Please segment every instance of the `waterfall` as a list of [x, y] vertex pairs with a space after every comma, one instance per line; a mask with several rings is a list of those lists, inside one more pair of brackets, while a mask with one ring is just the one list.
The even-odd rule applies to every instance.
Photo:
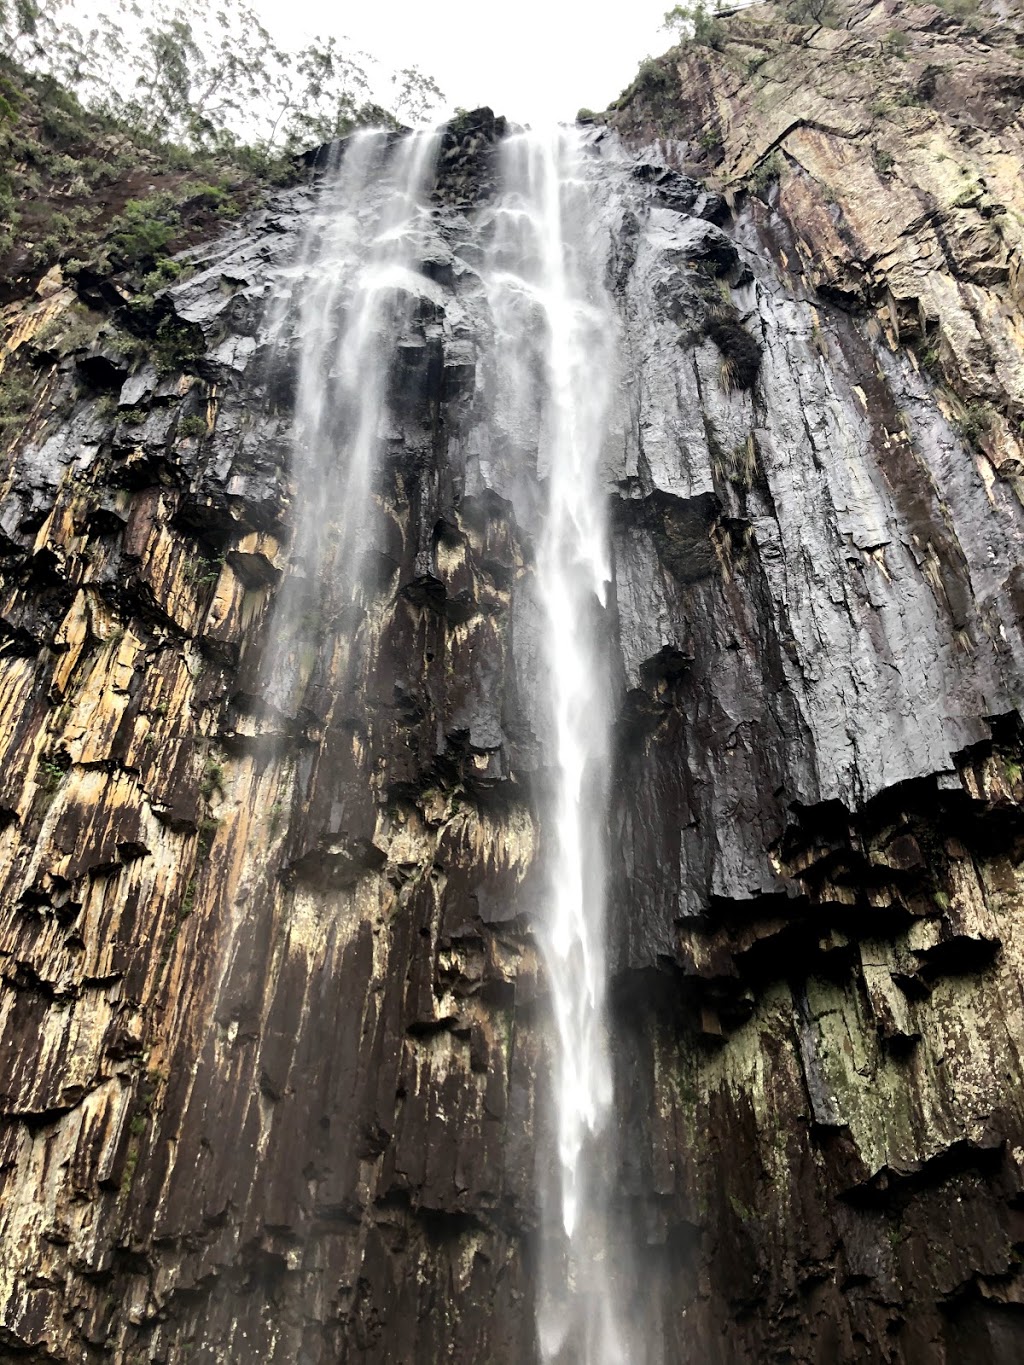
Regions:
[[268, 701], [285, 714], [295, 714], [316, 654], [310, 643], [330, 633], [351, 650], [364, 605], [366, 557], [373, 540], [373, 484], [385, 427], [389, 378], [396, 345], [420, 290], [413, 270], [420, 256], [420, 229], [429, 212], [425, 199], [435, 170], [439, 134], [417, 130], [397, 139], [381, 129], [359, 131], [335, 148], [285, 301], [284, 316], [299, 332], [292, 449], [296, 512], [290, 571], [279, 594], [273, 639], [264, 669]]
[[552, 1088], [558, 1159], [554, 1190], [542, 1191], [542, 1246], [537, 1335], [543, 1360], [586, 1365], [616, 1365], [639, 1356], [627, 1347], [611, 1269], [609, 1197], [613, 1103], [606, 1006], [604, 842], [609, 751], [609, 684], [602, 625], [610, 572], [600, 462], [615, 374], [617, 323], [604, 280], [609, 244], [594, 208], [598, 185], [580, 135], [567, 129], [514, 134], [502, 144], [502, 192], [494, 209], [486, 282], [496, 335], [492, 422], [512, 444], [536, 440], [538, 476], [547, 482], [547, 504], [537, 545], [536, 582], [543, 613], [546, 684], [554, 773], [544, 821], [549, 841], [546, 902], [538, 927], [554, 1020]]
[[[514, 456], [526, 483], [544, 490], [535, 526], [535, 587], [543, 636], [538, 724], [547, 734], [550, 769], [542, 816], [546, 896], [536, 929], [550, 993], [551, 1121], [556, 1159], [540, 1171], [541, 1235], [537, 1330], [540, 1357], [553, 1365], [640, 1365], [619, 1301], [624, 1237], [611, 1235], [614, 1110], [606, 1005], [605, 888], [604, 855], [611, 718], [606, 595], [611, 576], [601, 464], [617, 375], [618, 321], [605, 281], [610, 249], [608, 227], [594, 207], [608, 186], [579, 133], [554, 129], [510, 135], [500, 145], [497, 198], [465, 227], [483, 249], [480, 274], [494, 333], [481, 398], [490, 441]], [[352, 660], [369, 602], [368, 551], [373, 544], [374, 480], [389, 424], [391, 366], [425, 282], [418, 269], [431, 232], [427, 195], [439, 143], [434, 133], [354, 135], [327, 174], [289, 295], [289, 316], [299, 338], [294, 437], [296, 512], [291, 571], [281, 590], [267, 689], [277, 710], [294, 716], [305, 692], [319, 639]], [[468, 257], [480, 259], [470, 239]]]

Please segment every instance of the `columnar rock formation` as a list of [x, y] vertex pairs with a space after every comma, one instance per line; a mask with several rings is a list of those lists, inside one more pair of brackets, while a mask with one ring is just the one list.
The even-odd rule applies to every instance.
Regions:
[[[33, 377], [33, 409], [4, 451], [0, 845], [0, 1359], [27, 1361], [521, 1362], [534, 1360], [535, 1189], [555, 1151], [543, 1100], [546, 996], [533, 933], [551, 740], [539, 721], [534, 561], [542, 488], [481, 421], [484, 305], [475, 209], [491, 195], [501, 123], [482, 110], [445, 133], [433, 220], [389, 404], [367, 649], [353, 686], [334, 621], [307, 620], [306, 695], [291, 721], [263, 706], [259, 666], [290, 549], [292, 368], [272, 346], [270, 309], [317, 191], [316, 174], [190, 257], [193, 273], [169, 291], [155, 353], [133, 354], [115, 281], [48, 279], [38, 295], [5, 308], [4, 368]], [[1020, 1358], [1024, 1187], [1024, 842], [1020, 299], [1021, 125], [995, 98], [1020, 29], [991, 17], [973, 35], [932, 6], [844, 6], [839, 28], [793, 27], [766, 7], [733, 18], [721, 51], [687, 46], [656, 67], [591, 139], [613, 183], [609, 280], [623, 320], [626, 374], [609, 422], [616, 710], [609, 837], [613, 1033], [620, 1123], [617, 1223], [639, 1257], [651, 1331], [667, 1361], [1011, 1362]], [[957, 136], [956, 89], [970, 79], [974, 129]], [[887, 92], [922, 81], [932, 93], [904, 104]]]

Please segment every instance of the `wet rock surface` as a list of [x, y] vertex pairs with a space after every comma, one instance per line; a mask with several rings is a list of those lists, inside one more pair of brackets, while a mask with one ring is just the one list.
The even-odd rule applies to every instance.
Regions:
[[[421, 293], [396, 360], [377, 500], [374, 592], [362, 621], [308, 621], [301, 703], [287, 716], [264, 705], [259, 673], [293, 523], [290, 422], [295, 320], [276, 312], [317, 187], [290, 189], [219, 242], [192, 252], [193, 274], [164, 297], [176, 344], [150, 359], [125, 354], [117, 298], [61, 290], [5, 314], [7, 363], [32, 365], [34, 408], [4, 456], [0, 983], [0, 1358], [66, 1361], [527, 1361], [536, 1358], [532, 1307], [536, 1166], [551, 1159], [543, 1036], [545, 992], [529, 922], [539, 903], [544, 834], [537, 814], [551, 752], [541, 705], [532, 558], [544, 489], [528, 414], [513, 442], [483, 421], [485, 312], [473, 205], [487, 199], [497, 121], [479, 110], [452, 139], [423, 256]], [[593, 131], [620, 315], [623, 364], [604, 460], [612, 512], [614, 589], [603, 622], [619, 661], [609, 841], [623, 1238], [638, 1240], [652, 1326], [668, 1360], [1012, 1361], [1021, 1348], [1022, 964], [1021, 552], [1024, 528], [1015, 472], [957, 423], [954, 402], [866, 301], [853, 307], [788, 269], [779, 207], [721, 198], [664, 151], [628, 153], [613, 133]], [[93, 339], [54, 354], [45, 339], [86, 305]]]
[[1006, 477], [1018, 477], [1023, 460], [1024, 360], [1020, 330], [1024, 205], [1020, 168], [1024, 147], [1021, 105], [1024, 32], [1018, 7], [987, 0], [957, 14], [933, 4], [832, 0], [824, 6], [762, 4], [750, 6], [717, 23], [713, 47], [689, 41], [644, 69], [607, 118], [633, 147], [656, 146], [674, 166], [700, 174], [732, 204], [747, 202], [792, 288], [811, 288], [845, 308], [874, 315], [891, 345], [902, 344], [945, 389], [943, 407], [976, 438], [986, 460]]

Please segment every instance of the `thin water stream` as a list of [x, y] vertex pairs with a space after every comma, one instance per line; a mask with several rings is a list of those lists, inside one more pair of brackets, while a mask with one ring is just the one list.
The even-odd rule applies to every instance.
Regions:
[[603, 620], [610, 569], [600, 464], [616, 367], [617, 319], [604, 280], [609, 244], [594, 204], [596, 170], [575, 130], [556, 128], [513, 135], [501, 147], [501, 194], [495, 208], [485, 277], [495, 329], [495, 419], [516, 434], [531, 419], [537, 433], [537, 473], [547, 486], [546, 507], [536, 555], [537, 591], [543, 611], [545, 680], [553, 750], [552, 789], [543, 815], [547, 853], [547, 898], [538, 931], [552, 1002], [553, 1103], [558, 1149], [554, 1189], [542, 1189], [542, 1247], [537, 1331], [543, 1360], [584, 1365], [622, 1365], [629, 1358], [612, 1272], [609, 1226], [614, 1113], [606, 1005], [605, 856], [610, 686]]
[[356, 635], [364, 591], [364, 574], [374, 519], [371, 493], [386, 424], [386, 399], [395, 345], [417, 293], [412, 275], [420, 255], [420, 229], [429, 212], [426, 199], [435, 171], [438, 137], [434, 131], [415, 131], [399, 139], [375, 128], [354, 134], [326, 173], [316, 213], [305, 236], [300, 264], [287, 304], [299, 332], [293, 446], [296, 515], [289, 571], [279, 595], [272, 644], [265, 668], [267, 698], [281, 713], [294, 714], [308, 674], [309, 643], [332, 629], [349, 642]]

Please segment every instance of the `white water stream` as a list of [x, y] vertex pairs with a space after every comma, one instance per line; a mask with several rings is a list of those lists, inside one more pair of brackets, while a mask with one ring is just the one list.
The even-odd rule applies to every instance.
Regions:
[[[551, 1092], [558, 1158], [540, 1171], [542, 1218], [537, 1320], [540, 1355], [552, 1365], [640, 1365], [616, 1296], [623, 1269], [612, 1252], [613, 1095], [606, 1010], [605, 848], [611, 688], [605, 642], [606, 593], [611, 576], [601, 462], [617, 375], [618, 321], [604, 281], [610, 248], [606, 218], [597, 209], [602, 174], [575, 130], [557, 129], [513, 134], [499, 148], [499, 196], [478, 217], [484, 254], [481, 273], [493, 324], [493, 347], [487, 366], [486, 420], [493, 439], [520, 462], [526, 483], [538, 480], [546, 495], [536, 540], [535, 585], [544, 636], [539, 694], [550, 759], [550, 784], [542, 814], [547, 894], [537, 930], [552, 1001]], [[297, 518], [289, 576], [282, 587], [267, 679], [269, 699], [284, 714], [296, 714], [320, 637], [350, 652], [366, 605], [366, 551], [374, 514], [373, 484], [388, 423], [388, 394], [394, 349], [409, 319], [438, 144], [435, 134], [415, 133], [396, 141], [379, 131], [355, 135], [324, 187], [289, 297], [300, 340], [294, 433]]]
[[600, 461], [616, 374], [617, 320], [604, 280], [610, 245], [594, 202], [600, 185], [579, 133], [560, 128], [513, 135], [502, 146], [502, 193], [494, 210], [486, 280], [495, 329], [496, 383], [492, 420], [515, 442], [536, 432], [538, 475], [547, 482], [547, 505], [537, 548], [536, 581], [544, 619], [545, 680], [553, 746], [553, 781], [544, 816], [548, 895], [538, 928], [554, 1014], [552, 1089], [558, 1145], [556, 1188], [546, 1193], [537, 1328], [543, 1360], [584, 1365], [623, 1365], [638, 1358], [627, 1346], [610, 1263], [609, 1212], [613, 1099], [606, 1012], [605, 893], [604, 853], [610, 718], [608, 669], [602, 645], [604, 608], [610, 572]]
[[325, 173], [325, 183], [306, 235], [287, 305], [297, 320], [299, 342], [293, 439], [296, 518], [289, 573], [279, 594], [273, 641], [265, 668], [268, 700], [285, 714], [294, 714], [313, 652], [309, 645], [330, 631], [349, 641], [357, 631], [363, 595], [365, 563], [373, 522], [372, 486], [387, 421], [387, 391], [395, 343], [419, 290], [412, 273], [421, 253], [421, 229], [428, 214], [427, 193], [434, 178], [439, 137], [434, 131], [416, 131], [397, 140], [382, 130], [366, 130], [347, 139], [343, 154]]

